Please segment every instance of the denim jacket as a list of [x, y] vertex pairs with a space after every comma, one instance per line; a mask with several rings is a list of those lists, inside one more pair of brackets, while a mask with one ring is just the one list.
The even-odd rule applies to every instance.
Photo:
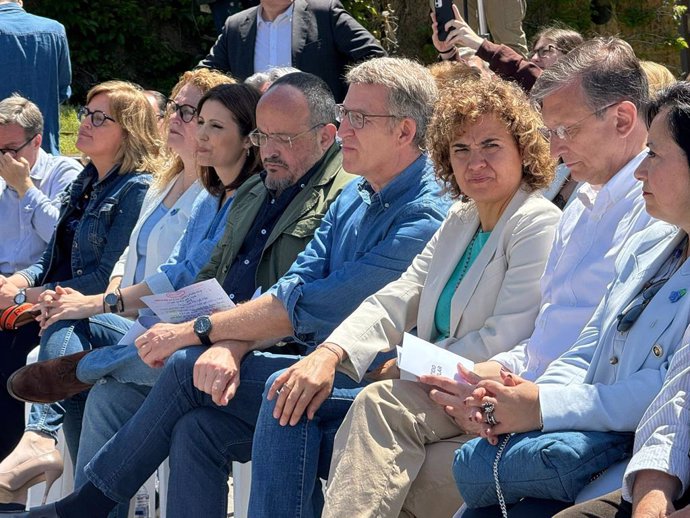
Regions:
[[30, 286], [45, 286], [52, 289], [55, 283], [44, 283], [58, 263], [65, 258], [65, 252], [59, 248], [55, 237], [63, 230], [65, 223], [89, 185], [95, 182], [87, 205], [75, 231], [71, 254], [72, 279], [60, 282], [61, 286], [70, 287], [85, 294], [101, 293], [107, 288], [111, 271], [128, 243], [130, 234], [137, 220], [143, 200], [150, 183], [150, 175], [137, 172], [119, 173], [119, 165], [112, 169], [107, 176], [98, 182], [95, 166], [88, 164], [67, 190], [63, 191], [58, 224], [46, 250], [38, 262], [17, 273], [26, 278]]

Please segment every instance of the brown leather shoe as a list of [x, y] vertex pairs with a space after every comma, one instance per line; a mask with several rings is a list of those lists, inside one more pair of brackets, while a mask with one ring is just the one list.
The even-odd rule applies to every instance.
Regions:
[[9, 394], [17, 400], [30, 403], [52, 403], [69, 398], [85, 390], [89, 389], [92, 385], [80, 381], [76, 376], [77, 365], [82, 358], [91, 351], [83, 351], [76, 353], [40, 362], [33, 363], [23, 367], [13, 373], [7, 381], [7, 389]]

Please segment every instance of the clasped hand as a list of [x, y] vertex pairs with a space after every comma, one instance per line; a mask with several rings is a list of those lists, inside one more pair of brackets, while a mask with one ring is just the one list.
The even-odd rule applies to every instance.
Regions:
[[176, 351], [186, 346], [191, 345], [191, 339], [187, 337], [187, 328], [192, 324], [188, 323], [177, 324], [163, 323], [157, 323], [135, 340], [135, 345], [142, 360], [151, 367], [156, 368], [160, 368], [164, 365], [164, 361]]
[[69, 319], [74, 320], [79, 320], [93, 315], [88, 309], [85, 302], [90, 298], [71, 288], [65, 288], [58, 286], [53, 290], [45, 290], [39, 297], [39, 303], [34, 306], [34, 311], [40, 311], [36, 319], [39, 323], [42, 330], [44, 330], [57, 321]]

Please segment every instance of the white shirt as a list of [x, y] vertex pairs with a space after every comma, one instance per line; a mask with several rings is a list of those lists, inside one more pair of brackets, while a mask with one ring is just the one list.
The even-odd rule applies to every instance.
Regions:
[[636, 432], [634, 453], [625, 473], [623, 484], [623, 498], [632, 502], [632, 489], [637, 472], [648, 469], [657, 470], [676, 477], [681, 481], [682, 486], [679, 492], [674, 498], [678, 498], [687, 491], [690, 481], [690, 402], [688, 398], [690, 389], [690, 328], [687, 329], [682, 341], [684, 346], [676, 352], [672, 359], [662, 388], [643, 416]]
[[294, 4], [291, 4], [289, 8], [278, 16], [272, 21], [265, 21], [262, 15], [263, 11], [261, 5], [257, 11], [257, 30], [255, 42], [254, 67], [254, 72], [264, 72], [272, 68], [292, 66], [292, 23]]
[[641, 192], [641, 183], [634, 178], [633, 173], [646, 155], [646, 149], [630, 161], [599, 190], [586, 183], [581, 184], [563, 213], [541, 283], [542, 291], [541, 306], [532, 336], [509, 351], [496, 355], [491, 359], [529, 380], [534, 380], [542, 374], [550, 363], [571, 347], [601, 301], [609, 283], [613, 280], [615, 260], [622, 246], [631, 235], [646, 227], [652, 219], [644, 209], [644, 202]]

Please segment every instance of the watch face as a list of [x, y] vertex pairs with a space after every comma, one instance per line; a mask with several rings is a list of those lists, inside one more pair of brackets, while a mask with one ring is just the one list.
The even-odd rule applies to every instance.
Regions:
[[108, 293], [105, 297], [104, 302], [105, 300], [106, 305], [113, 306], [117, 305], [118, 299], [118, 297], [116, 293]]
[[26, 295], [25, 291], [19, 291], [14, 297], [14, 303], [17, 304], [24, 304], [26, 301]]
[[208, 335], [210, 331], [212, 326], [210, 318], [207, 316], [201, 316], [196, 319], [194, 323], [194, 330], [196, 334], [204, 336]]

